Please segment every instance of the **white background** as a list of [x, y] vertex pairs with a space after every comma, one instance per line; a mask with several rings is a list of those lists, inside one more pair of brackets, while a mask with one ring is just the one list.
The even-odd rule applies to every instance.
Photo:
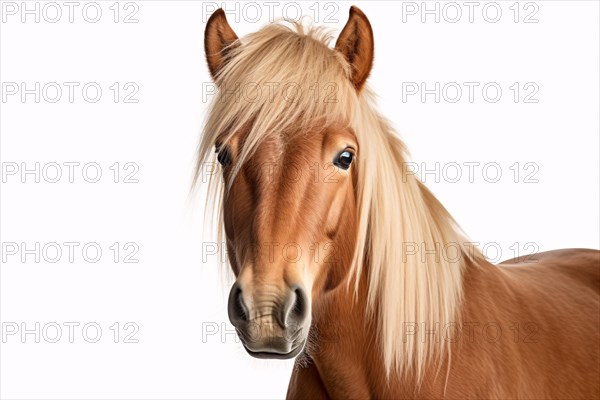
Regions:
[[[58, 2], [63, 18], [54, 24], [30, 14], [21, 22], [22, 3], [2, 2], [0, 79], [3, 84], [1, 110], [1, 156], [3, 176], [1, 196], [1, 290], [0, 397], [8, 399], [117, 398], [121, 399], [284, 398], [293, 361], [257, 361], [246, 354], [228, 322], [225, 303], [228, 287], [219, 280], [218, 256], [203, 256], [202, 244], [215, 238], [203, 236], [203, 194], [187, 201], [195, 150], [207, 106], [203, 92], [210, 81], [203, 54], [203, 25], [216, 3], [193, 1], [135, 1], [133, 6], [120, 3], [119, 23], [114, 23], [113, 1], [98, 2], [103, 14], [97, 23], [86, 22], [81, 13], [87, 2], [80, 2], [70, 24], [67, 7]], [[463, 18], [452, 24], [456, 8], [439, 2], [439, 23], [432, 14], [421, 22], [422, 3], [382, 2], [354, 2], [368, 15], [375, 33], [376, 58], [369, 84], [378, 95], [380, 109], [393, 123], [407, 143], [417, 165], [433, 169], [439, 161], [441, 176], [425, 175], [425, 181], [475, 241], [488, 246], [490, 259], [503, 260], [538, 248], [599, 247], [599, 6], [597, 1], [543, 1], [518, 3], [518, 22], [514, 22], [514, 1], [496, 3], [503, 13], [496, 24], [494, 4], [481, 13], [488, 2], [479, 2], [469, 23], [468, 7], [458, 2]], [[298, 6], [307, 14], [339, 31], [346, 21], [350, 3], [301, 2], [286, 9], [291, 18]], [[269, 11], [261, 1], [261, 14], [256, 23], [256, 8], [227, 3], [229, 22], [240, 36], [256, 30], [269, 21]], [[62, 179], [55, 184], [31, 175], [5, 175], [15, 165], [31, 168], [77, 161], [73, 184], [64, 165]], [[22, 243], [31, 250], [37, 241], [41, 247], [49, 243], [79, 242], [71, 263], [64, 245], [62, 258], [55, 264], [31, 254], [22, 262]], [[54, 104], [46, 100], [55, 93], [51, 91], [36, 104], [34, 96], [7, 95], [6, 89], [24, 82], [29, 89], [55, 81], [63, 87], [63, 97]], [[463, 98], [452, 104], [453, 92], [435, 102], [434, 95], [402, 97], [407, 87], [424, 82], [429, 89], [455, 82], [463, 88]], [[458, 183], [444, 166], [480, 162], [470, 183], [466, 166]], [[80, 251], [85, 243], [97, 243], [104, 253], [97, 263], [86, 262]], [[94, 162], [101, 166], [102, 178], [96, 183], [86, 183], [80, 167]], [[95, 81], [104, 92], [95, 104], [82, 98], [81, 87]], [[483, 98], [481, 87], [490, 82], [500, 86], [503, 94], [495, 104]], [[136, 103], [123, 103], [127, 82], [137, 85]], [[136, 183], [123, 183], [128, 162], [137, 164]], [[95, 344], [93, 328], [83, 337], [82, 326], [93, 322], [102, 328], [102, 337]], [[11, 327], [34, 329], [40, 323], [39, 344], [34, 333], [8, 335]], [[483, 164], [499, 165], [503, 176], [494, 184], [495, 173], [482, 174]], [[125, 343], [127, 321], [137, 325], [136, 343]], [[534, 103], [524, 103], [526, 82], [538, 88]], [[133, 264], [124, 262], [129, 241], [139, 248]], [[63, 82], [78, 82], [73, 103]], [[479, 82], [471, 103], [464, 82]], [[70, 344], [67, 322], [80, 323]], [[109, 87], [117, 81], [121, 89], [117, 104]], [[52, 322], [62, 326], [62, 338], [51, 344], [56, 334]], [[511, 86], [518, 81], [521, 94], [515, 103]], [[123, 18], [134, 10], [137, 23], [123, 23]], [[273, 16], [280, 17], [285, 3], [276, 3]], [[27, 2], [28, 7], [43, 10], [44, 2]], [[115, 263], [112, 246], [116, 241], [121, 250]], [[110, 166], [120, 163], [118, 183]], [[120, 334], [115, 344], [114, 323], [118, 321]], [[515, 179], [513, 164], [518, 162], [521, 174]], [[530, 13], [537, 23], [523, 22]], [[536, 182], [524, 182], [531, 171]], [[50, 20], [56, 11], [46, 8]]]

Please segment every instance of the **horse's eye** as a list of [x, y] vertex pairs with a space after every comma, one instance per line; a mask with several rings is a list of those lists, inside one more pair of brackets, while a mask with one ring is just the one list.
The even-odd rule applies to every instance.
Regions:
[[218, 154], [217, 158], [219, 162], [222, 166], [226, 166], [230, 164], [232, 160], [231, 151], [230, 153], [229, 147], [226, 146], [222, 148], [218, 147], [217, 150]]
[[339, 154], [333, 162], [333, 164], [340, 168], [344, 170], [347, 170], [350, 166], [352, 162], [354, 157], [353, 153], [347, 150], [345, 150]]

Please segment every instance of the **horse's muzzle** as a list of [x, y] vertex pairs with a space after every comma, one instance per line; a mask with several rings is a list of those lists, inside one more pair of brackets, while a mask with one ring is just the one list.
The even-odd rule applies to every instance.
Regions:
[[254, 293], [251, 296], [244, 292], [242, 286], [237, 281], [233, 286], [229, 295], [228, 310], [230, 321], [234, 326], [248, 353], [254, 357], [284, 359], [295, 357], [302, 349], [308, 333], [310, 309], [310, 304], [305, 290], [299, 285], [294, 285], [286, 290], [284, 294]]

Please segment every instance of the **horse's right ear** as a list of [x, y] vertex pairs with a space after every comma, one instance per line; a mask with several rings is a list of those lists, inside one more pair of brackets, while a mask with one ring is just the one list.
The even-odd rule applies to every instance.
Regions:
[[209, 69], [214, 80], [219, 71], [223, 66], [225, 62], [227, 54], [231, 47], [238, 39], [238, 37], [230, 26], [226, 18], [224, 10], [220, 8], [213, 13], [207, 22], [204, 41], [206, 57]]

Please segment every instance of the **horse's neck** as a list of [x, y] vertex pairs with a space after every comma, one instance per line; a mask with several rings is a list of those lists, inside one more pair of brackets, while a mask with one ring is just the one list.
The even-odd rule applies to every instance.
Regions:
[[[416, 396], [443, 397], [447, 364], [445, 359], [439, 367], [427, 368], [427, 372], [421, 385], [417, 387], [415, 379], [409, 374], [403, 377], [391, 375], [390, 385], [384, 381], [386, 376], [376, 322], [376, 316], [368, 316], [366, 304], [368, 279], [364, 276], [360, 281], [359, 290], [355, 298], [352, 284], [348, 291], [344, 284], [323, 296], [322, 302], [316, 305], [313, 315], [312, 343], [308, 352], [318, 369], [323, 382], [332, 397], [350, 397], [363, 392], [365, 398], [375, 394], [379, 397], [410, 398]], [[475, 311], [486, 304], [494, 304], [494, 297], [501, 293], [510, 296], [506, 281], [501, 271], [487, 262], [480, 265], [468, 265], [464, 277], [464, 297], [473, 302], [469, 308], [460, 308], [461, 320], [468, 324], [477, 323], [481, 325], [482, 316]], [[491, 321], [498, 321], [497, 310], [492, 306], [487, 308], [485, 319]], [[477, 326], [480, 332], [483, 326]]]
[[329, 397], [338, 398], [371, 398], [371, 376], [385, 376], [381, 352], [378, 347], [375, 320], [368, 320], [366, 309], [366, 290], [367, 280], [366, 276], [360, 280], [358, 292], [355, 297], [353, 283], [348, 287], [343, 283], [319, 297], [319, 304], [313, 304], [313, 319], [307, 354], [316, 368]]

